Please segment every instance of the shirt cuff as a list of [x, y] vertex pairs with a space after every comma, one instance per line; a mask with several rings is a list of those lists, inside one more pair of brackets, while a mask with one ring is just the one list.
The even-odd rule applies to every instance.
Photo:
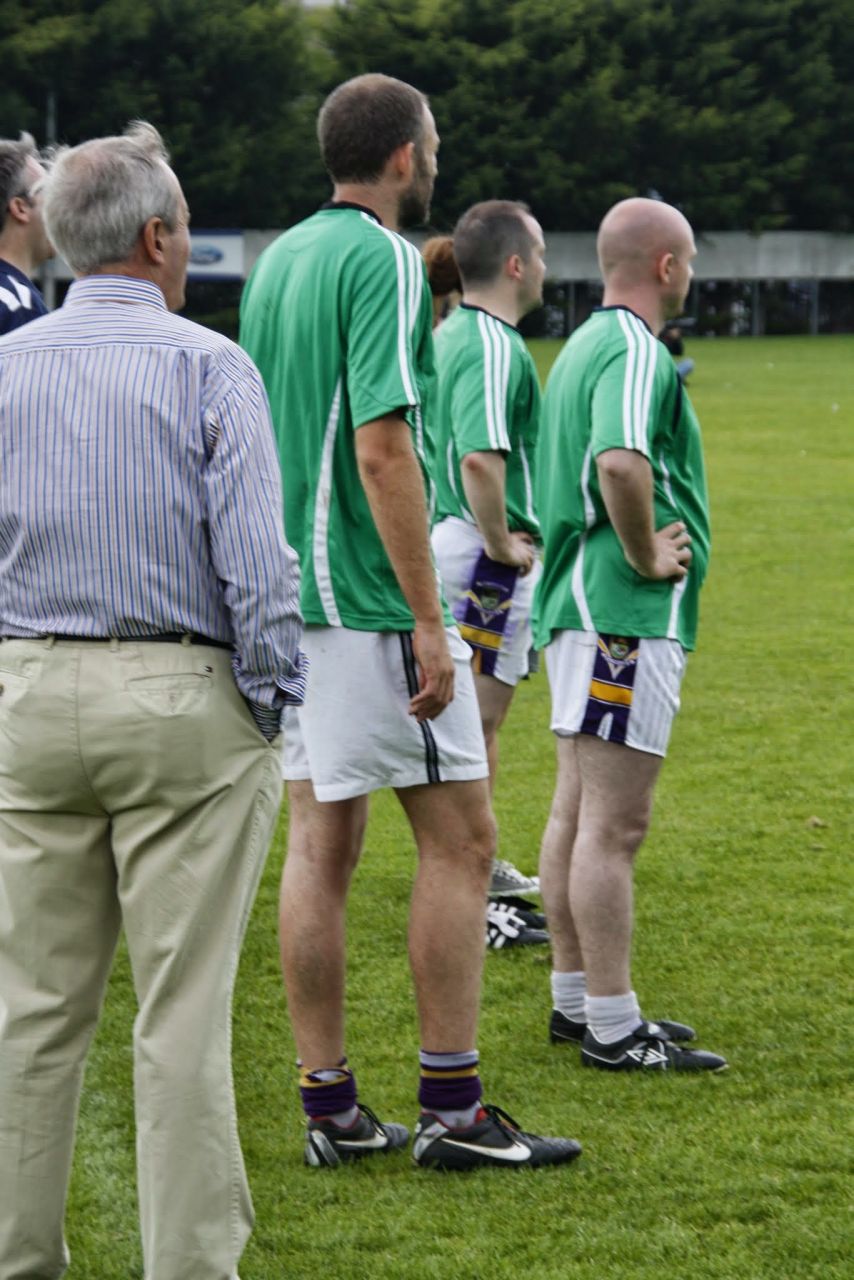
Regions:
[[266, 708], [254, 702], [246, 702], [260, 732], [268, 742], [272, 742], [280, 733], [281, 725], [281, 708]]
[[298, 650], [291, 674], [286, 677], [279, 677], [276, 682], [278, 693], [277, 702], [278, 706], [289, 705], [303, 705], [305, 698], [307, 678], [310, 664], [309, 660], [303, 651]]

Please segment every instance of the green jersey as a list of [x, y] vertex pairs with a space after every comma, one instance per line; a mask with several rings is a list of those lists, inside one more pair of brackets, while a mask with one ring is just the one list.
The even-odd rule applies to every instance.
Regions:
[[435, 337], [438, 387], [431, 419], [432, 469], [435, 492], [435, 522], [452, 515], [475, 523], [461, 480], [460, 461], [469, 452], [501, 451], [506, 461], [505, 495], [508, 529], [528, 532], [538, 539], [540, 533], [533, 500], [533, 468], [540, 412], [540, 390], [534, 363], [523, 338], [515, 328], [481, 309], [462, 303], [440, 327]]
[[[710, 542], [706, 485], [699, 423], [667, 351], [638, 316], [626, 307], [599, 307], [568, 341], [554, 364], [545, 391], [538, 458], [536, 496], [544, 547], [544, 568], [534, 606], [535, 642], [542, 648], [559, 629], [578, 629], [635, 637], [669, 637], [691, 650], [695, 644], [699, 591], [707, 570]], [[690, 533], [693, 558], [687, 577], [676, 583], [646, 579], [629, 566], [602, 499], [594, 460], [602, 451], [616, 448], [636, 451], [646, 457], [652, 469], [655, 529], [681, 519]]]
[[403, 237], [385, 228], [371, 212], [349, 204], [329, 205], [282, 235], [261, 255], [247, 283], [241, 306], [240, 341], [261, 371], [270, 400], [283, 480], [286, 536], [299, 555], [302, 574], [301, 606], [306, 623], [379, 631], [411, 630], [415, 623], [378, 534], [358, 473], [354, 435], [359, 426], [404, 408], [427, 485], [422, 411], [434, 376], [431, 302], [421, 255]]

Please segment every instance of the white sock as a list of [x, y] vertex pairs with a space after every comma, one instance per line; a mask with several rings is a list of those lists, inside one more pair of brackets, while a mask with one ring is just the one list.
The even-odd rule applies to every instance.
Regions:
[[576, 1022], [586, 1022], [587, 1018], [585, 1008], [586, 982], [584, 970], [567, 972], [551, 971], [551, 988], [553, 1007], [566, 1017]]
[[479, 1101], [467, 1108], [455, 1110], [441, 1109], [437, 1108], [432, 1112], [448, 1129], [470, 1128], [475, 1122], [477, 1114], [481, 1107], [481, 1102]]
[[349, 1127], [354, 1124], [359, 1115], [359, 1109], [356, 1105], [343, 1111], [330, 1114], [327, 1118], [331, 1120], [340, 1127]]
[[588, 1025], [596, 1040], [603, 1044], [613, 1044], [632, 1033], [642, 1021], [640, 1009], [634, 990], [624, 994], [615, 996], [595, 997], [587, 996], [585, 1004]]

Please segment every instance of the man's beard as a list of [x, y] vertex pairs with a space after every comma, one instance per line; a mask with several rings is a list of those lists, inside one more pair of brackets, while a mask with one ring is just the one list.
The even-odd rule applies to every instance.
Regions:
[[429, 217], [433, 185], [433, 180], [424, 163], [423, 156], [419, 150], [416, 154], [414, 173], [411, 185], [400, 197], [398, 208], [398, 225], [402, 228], [421, 226], [426, 223]]

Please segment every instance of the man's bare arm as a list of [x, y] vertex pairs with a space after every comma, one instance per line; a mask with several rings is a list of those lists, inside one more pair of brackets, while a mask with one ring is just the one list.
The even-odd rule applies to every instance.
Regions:
[[422, 472], [412, 444], [410, 429], [401, 414], [391, 414], [362, 425], [355, 432], [355, 450], [361, 481], [378, 531], [404, 597], [415, 617], [414, 648], [420, 671], [420, 691], [410, 702], [410, 712], [420, 721], [434, 718], [453, 700], [454, 666], [447, 644], [445, 623], [430, 551], [428, 521]]
[[651, 465], [641, 453], [624, 449], [609, 449], [599, 454], [596, 463], [601, 493], [611, 522], [620, 540], [627, 561], [641, 576], [658, 580], [685, 578], [692, 558], [689, 535], [683, 522], [674, 522], [656, 531], [654, 525], [653, 486]]
[[461, 463], [461, 476], [468, 504], [484, 540], [486, 553], [493, 560], [518, 568], [523, 576], [531, 570], [534, 557], [533, 541], [527, 533], [509, 532], [506, 514], [506, 459], [499, 451], [475, 451], [463, 456]]

